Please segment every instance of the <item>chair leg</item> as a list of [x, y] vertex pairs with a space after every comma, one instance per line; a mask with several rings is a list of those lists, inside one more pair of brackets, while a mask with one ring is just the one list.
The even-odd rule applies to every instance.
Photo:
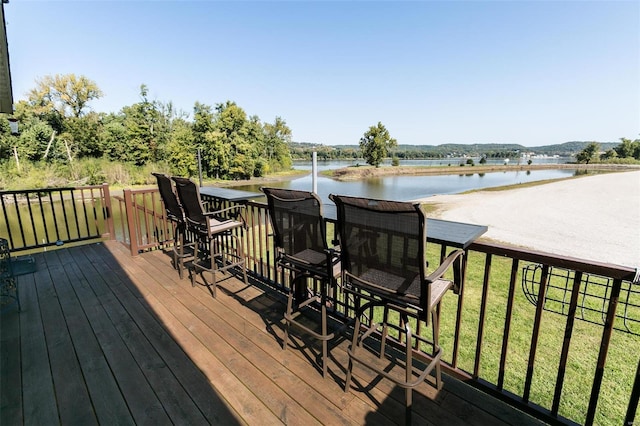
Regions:
[[[434, 355], [440, 351], [439, 340], [439, 317], [438, 312], [432, 312], [433, 339], [433, 347]], [[436, 362], [435, 370], [436, 388], [437, 390], [441, 390], [443, 386], [442, 380], [441, 369], [441, 363], [439, 358]]]
[[237, 239], [236, 253], [239, 259], [242, 259], [242, 265], [241, 267], [243, 272], [244, 282], [247, 287], [249, 285], [248, 281], [247, 266], [247, 260], [245, 254], [244, 256], [244, 251], [241, 239], [239, 236]]
[[290, 322], [289, 318], [293, 315], [293, 301], [295, 281], [296, 280], [292, 281], [292, 286], [289, 290], [288, 295], [287, 306], [285, 316], [285, 327], [283, 341], [283, 350], [286, 350], [288, 345], [288, 338], [290, 326]]
[[[408, 385], [412, 380], [412, 354], [413, 354], [411, 342], [412, 342], [412, 333], [408, 318], [406, 315], [402, 315], [402, 321], [404, 322], [405, 332], [406, 363], [405, 368], [405, 380]], [[407, 425], [411, 425], [412, 401], [412, 388], [405, 388], [405, 398], [406, 402], [405, 411], [405, 422]]]
[[217, 289], [216, 272], [217, 266], [215, 265], [216, 243], [216, 238], [210, 240], [210, 260], [211, 264], [210, 265], [212, 276], [212, 293], [214, 299], [217, 295]]
[[359, 312], [356, 312], [356, 318], [354, 326], [354, 332], [350, 350], [347, 372], [345, 383], [345, 392], [349, 392], [350, 386], [353, 365], [352, 354], [355, 355], [356, 349], [358, 344], [360, 325], [360, 317]]
[[179, 278], [182, 279], [183, 277], [183, 270], [184, 248], [184, 230], [178, 225], [176, 228], [176, 237], [174, 240], [174, 260], [176, 256], [175, 243], [179, 244], [177, 255], [176, 265], [179, 274]]
[[381, 340], [381, 345], [379, 357], [382, 359], [384, 358], [386, 343], [386, 341], [388, 333], [388, 314], [389, 310], [387, 306], [385, 304], [384, 311], [382, 325], [383, 326]]
[[190, 273], [192, 287], [195, 287], [195, 277], [197, 273], [197, 267], [196, 265], [198, 261], [198, 255], [200, 241], [196, 240], [194, 244], [194, 257], [192, 263], [192, 270]]
[[[321, 323], [322, 337], [327, 336], [327, 316], [326, 299], [323, 288], [323, 293], [321, 297]], [[325, 337], [322, 341], [322, 364], [323, 378], [325, 378], [327, 374], [328, 341]]]

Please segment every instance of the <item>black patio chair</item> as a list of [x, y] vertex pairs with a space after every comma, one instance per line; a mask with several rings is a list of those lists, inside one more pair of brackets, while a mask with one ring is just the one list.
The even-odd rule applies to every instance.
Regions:
[[[191, 264], [194, 272], [190, 272], [192, 286], [195, 286], [196, 275], [200, 273], [206, 286], [208, 283], [202, 272], [206, 271], [212, 274], [212, 295], [216, 298], [216, 272], [225, 272], [232, 268], [240, 268], [243, 274], [245, 284], [248, 285], [245, 256], [241, 238], [237, 235], [238, 231], [245, 226], [244, 222], [228, 218], [232, 213], [245, 208], [241, 205], [237, 205], [216, 211], [208, 212], [204, 209], [200, 196], [198, 186], [189, 179], [180, 177], [171, 177], [175, 183], [178, 196], [185, 214], [186, 224], [188, 230], [193, 233], [197, 240], [194, 245], [194, 258]], [[200, 245], [207, 246], [209, 250], [199, 254]]]
[[[405, 389], [406, 397], [406, 422], [411, 423], [412, 390], [424, 381], [435, 368], [436, 389], [442, 388], [440, 361], [442, 353], [439, 343], [439, 304], [446, 291], [451, 288], [458, 289], [462, 275], [462, 250], [453, 251], [432, 274], [427, 274], [426, 249], [426, 217], [419, 204], [333, 195], [329, 197], [337, 205], [337, 223], [343, 267], [343, 290], [356, 298], [356, 310], [353, 340], [348, 351], [349, 359], [345, 387], [345, 393], [350, 389], [353, 363], [357, 362]], [[381, 331], [379, 358], [387, 356], [394, 364], [404, 364], [404, 376], [399, 377], [388, 370], [389, 366], [378, 368], [379, 363], [371, 361], [371, 352], [363, 350], [365, 340], [377, 330]], [[404, 338], [405, 356], [403, 360], [385, 353], [389, 328], [397, 328], [400, 344]], [[412, 332], [409, 316], [432, 326], [432, 340]], [[414, 359], [414, 341], [417, 348], [422, 342], [432, 348], [429, 362], [420, 366]], [[381, 321], [377, 324], [371, 316], [371, 326], [361, 329], [361, 318], [377, 306], [382, 307]], [[389, 316], [389, 310], [398, 312], [401, 322], [395, 327]], [[454, 282], [443, 279], [443, 275], [454, 265]]]
[[[173, 185], [169, 176], [159, 173], [152, 173], [156, 178], [159, 190], [165, 209], [167, 219], [172, 222], [174, 232], [173, 239], [174, 243], [172, 248], [173, 258], [173, 266], [178, 270], [179, 276], [182, 280], [183, 276], [184, 261], [192, 256], [193, 243], [186, 243], [186, 222], [182, 208], [179, 203], [175, 193]], [[189, 252], [185, 252], [185, 248], [189, 249]]]
[[[294, 277], [289, 286], [287, 306], [284, 316], [286, 324], [283, 345], [283, 350], [287, 347], [289, 330], [291, 323], [322, 342], [322, 375], [326, 378], [327, 370], [328, 343], [337, 333], [328, 331], [327, 318], [328, 292], [335, 290], [336, 278], [341, 274], [339, 257], [333, 249], [328, 247], [326, 236], [326, 228], [321, 201], [314, 193], [303, 191], [264, 187], [260, 189], [267, 195], [269, 213], [274, 233], [274, 242], [277, 251], [276, 260], [277, 265], [292, 272]], [[320, 333], [296, 320], [304, 308], [308, 307], [314, 302], [318, 302], [321, 313]], [[320, 285], [319, 294], [307, 298], [307, 279], [319, 280]]]

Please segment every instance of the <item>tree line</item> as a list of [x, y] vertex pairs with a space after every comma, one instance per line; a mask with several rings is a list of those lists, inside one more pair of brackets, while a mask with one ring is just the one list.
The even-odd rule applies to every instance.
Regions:
[[603, 162], [614, 163], [636, 163], [640, 161], [640, 139], [633, 140], [626, 138], [620, 138], [621, 143], [618, 145], [603, 151], [601, 145], [596, 142], [589, 143], [576, 157], [577, 161], [581, 163], [599, 163]]
[[172, 103], [150, 99], [147, 85], [140, 85], [140, 102], [125, 106], [115, 113], [96, 113], [89, 108], [91, 102], [104, 95], [95, 82], [84, 76], [65, 74], [45, 77], [36, 81], [36, 87], [29, 91], [26, 100], [20, 100], [16, 105], [14, 115], [20, 126], [19, 135], [12, 135], [7, 117], [0, 118], [0, 161], [15, 160], [16, 165], [23, 161], [62, 165], [89, 158], [101, 158], [137, 166], [161, 163], [166, 165], [173, 175], [194, 176], [198, 170], [196, 155], [200, 150], [203, 175], [209, 177], [223, 179], [243, 179], [292, 168], [288, 145], [291, 141], [291, 131], [282, 118], [276, 117], [273, 123], [262, 122], [258, 116], [250, 116], [232, 100], [212, 105], [195, 102], [192, 115], [176, 110]]
[[[11, 176], [30, 187], [55, 186], [58, 175], [68, 173], [67, 181], [89, 175], [87, 183], [94, 184], [105, 182], [130, 184], [143, 183], [150, 179], [146, 167], [183, 176], [195, 176], [198, 172], [197, 152], [204, 177], [220, 179], [245, 179], [291, 169], [293, 159], [310, 159], [313, 151], [322, 160], [363, 158], [369, 164], [379, 166], [385, 157], [391, 156], [397, 165], [399, 159], [441, 158], [452, 156], [478, 155], [483, 158], [503, 158], [516, 157], [526, 148], [519, 145], [478, 144], [472, 145], [447, 144], [436, 146], [399, 145], [382, 123], [370, 127], [361, 138], [358, 145], [334, 146], [292, 142], [290, 129], [282, 117], [276, 117], [273, 123], [262, 122], [258, 116], [250, 116], [234, 102], [228, 101], [211, 105], [195, 102], [191, 113], [176, 110], [172, 103], [149, 99], [148, 86], [141, 84], [138, 102], [123, 107], [116, 113], [96, 113], [90, 109], [91, 102], [102, 97], [103, 93], [95, 82], [84, 76], [66, 75], [46, 76], [36, 81], [35, 87], [28, 92], [26, 100], [21, 100], [16, 104], [14, 116], [20, 124], [20, 134], [12, 134], [7, 115], [0, 116], [0, 187], [7, 187], [6, 176]], [[640, 140], [622, 139], [621, 145], [603, 144], [608, 149], [603, 153], [600, 144], [571, 142], [563, 145], [586, 146], [577, 156], [579, 162], [640, 162]], [[142, 180], [135, 181], [105, 176], [105, 164], [142, 169]], [[54, 176], [45, 181], [30, 181], [26, 179], [45, 168]], [[528, 148], [536, 151], [546, 147]]]

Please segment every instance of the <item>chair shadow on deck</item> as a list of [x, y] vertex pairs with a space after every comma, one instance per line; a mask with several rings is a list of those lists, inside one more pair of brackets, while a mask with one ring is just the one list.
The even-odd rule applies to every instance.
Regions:
[[[287, 302], [287, 295], [276, 290], [256, 277], [249, 273], [249, 284], [238, 289], [231, 290], [223, 285], [219, 286], [218, 290], [227, 296], [231, 297], [243, 306], [258, 314], [263, 322], [267, 332], [279, 346], [283, 345], [286, 325], [282, 313]], [[323, 375], [323, 356], [321, 342], [311, 338], [302, 330], [297, 336], [289, 335], [287, 340], [289, 345], [293, 345], [294, 349], [300, 353], [319, 374]], [[333, 364], [339, 371], [328, 369], [328, 373], [332, 379], [343, 386], [346, 372], [346, 368], [332, 354], [333, 349], [349, 341], [350, 337], [342, 333], [328, 342], [328, 355]], [[320, 324], [321, 310], [312, 308], [305, 311], [304, 316], [300, 319], [311, 328]], [[260, 289], [261, 294], [248, 299], [240, 295], [246, 290], [250, 288]], [[328, 319], [330, 325], [336, 329], [340, 329], [343, 323], [334, 317], [330, 315]], [[236, 282], [242, 284], [242, 275], [240, 271], [234, 270], [229, 278], [236, 278]]]
[[[116, 423], [241, 424], [237, 413], [212, 385], [216, 380], [215, 371], [201, 367], [205, 352], [185, 344], [191, 338], [186, 330], [169, 322], [173, 318], [166, 309], [171, 302], [166, 295], [153, 290], [158, 286], [152, 277], [141, 272], [138, 265], [123, 251], [116, 255], [102, 243], [35, 254], [36, 272], [18, 278], [22, 301], [22, 311], [2, 314], [2, 410], [0, 424], [49, 424], [56, 418], [62, 424]], [[11, 367], [19, 368], [6, 375]], [[5, 336], [18, 336], [8, 341]]]

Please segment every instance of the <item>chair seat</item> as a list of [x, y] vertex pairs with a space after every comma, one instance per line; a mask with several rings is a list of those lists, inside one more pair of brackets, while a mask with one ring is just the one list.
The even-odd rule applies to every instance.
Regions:
[[[371, 268], [358, 277], [352, 277], [355, 281], [363, 283], [367, 288], [381, 297], [398, 300], [412, 305], [418, 309], [420, 299], [421, 285], [420, 275], [416, 275], [410, 283], [406, 278], [388, 272]], [[438, 279], [430, 284], [431, 288], [431, 292], [430, 309], [434, 307], [441, 299], [448, 289], [453, 286], [453, 282], [448, 280]]]
[[322, 265], [326, 263], [327, 257], [325, 253], [319, 252], [315, 250], [310, 249], [306, 249], [302, 251], [289, 256], [286, 256], [298, 261], [303, 262], [311, 265], [318, 266]]
[[242, 226], [242, 223], [237, 221], [231, 220], [220, 221], [213, 218], [208, 218], [209, 229], [211, 234], [215, 234], [233, 229]]
[[[296, 266], [311, 270], [316, 274], [326, 276], [327, 253], [321, 252], [311, 249], [306, 249], [291, 255], [283, 254], [283, 258], [285, 262], [289, 262]], [[332, 269], [332, 277], [339, 277], [342, 271], [341, 264], [339, 257], [336, 255], [332, 257], [333, 266]]]

